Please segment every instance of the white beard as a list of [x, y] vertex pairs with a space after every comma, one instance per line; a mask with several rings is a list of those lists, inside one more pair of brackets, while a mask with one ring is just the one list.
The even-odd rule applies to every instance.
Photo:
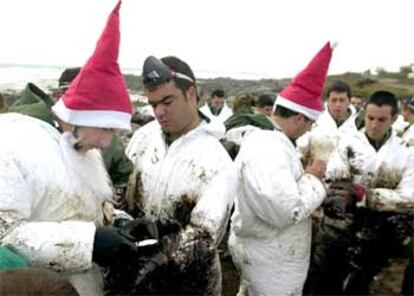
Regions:
[[108, 174], [106, 170], [99, 150], [93, 149], [83, 152], [75, 150], [74, 146], [79, 140], [70, 132], [64, 132], [60, 138], [60, 146], [63, 153], [63, 161], [65, 162], [66, 166], [71, 173], [75, 175], [72, 181], [78, 180], [78, 188], [85, 188], [90, 190], [102, 201], [112, 201], [113, 193], [110, 185], [111, 183]]

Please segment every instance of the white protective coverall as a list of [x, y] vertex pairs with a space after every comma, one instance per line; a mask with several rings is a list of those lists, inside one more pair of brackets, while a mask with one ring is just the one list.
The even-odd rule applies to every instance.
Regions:
[[[141, 179], [142, 188], [139, 196], [135, 195], [134, 200], [147, 216], [161, 218], [165, 217], [176, 219], [185, 226], [180, 234], [180, 244], [179, 249], [184, 249], [193, 244], [199, 234], [205, 234], [213, 240], [210, 247], [215, 255], [211, 269], [207, 294], [221, 295], [221, 276], [220, 265], [216, 248], [225, 232], [236, 191], [236, 175], [234, 165], [227, 153], [218, 140], [223, 137], [225, 130], [223, 123], [215, 121], [207, 124], [204, 120], [194, 129], [179, 137], [168, 146], [165, 141], [165, 135], [157, 121], [153, 121], [136, 131], [125, 151], [135, 165], [134, 175]], [[176, 217], [177, 209], [189, 207], [189, 217]], [[178, 266], [181, 262], [176, 262]]]
[[214, 115], [211, 111], [209, 106], [207, 103], [200, 108], [200, 111], [211, 120], [218, 120], [223, 123], [233, 114], [232, 109], [227, 106], [226, 102], [225, 102], [219, 114], [218, 115]]
[[336, 148], [341, 137], [350, 132], [356, 131], [355, 120], [357, 115], [353, 106], [349, 107], [350, 116], [338, 127], [333, 117], [327, 109], [320, 115], [310, 131], [297, 139], [297, 146], [304, 160], [308, 160], [310, 158], [328, 161], [330, 156]]
[[333, 181], [350, 178], [356, 183], [364, 187], [366, 191], [366, 201], [370, 207], [379, 211], [392, 211], [402, 207], [414, 207], [414, 149], [397, 136], [393, 131], [389, 138], [381, 147], [377, 152], [369, 142], [363, 130], [349, 134], [340, 141], [337, 152], [332, 157], [327, 168], [327, 177]]
[[321, 181], [312, 175], [304, 173], [299, 154], [293, 144], [278, 126], [275, 131], [256, 130], [246, 135], [235, 162], [238, 173], [238, 190], [235, 205], [235, 211], [232, 217], [229, 246], [234, 262], [241, 271], [241, 278], [250, 295], [300, 295], [305, 281], [309, 264], [311, 240], [311, 214], [322, 202], [327, 193]]
[[102, 276], [98, 267], [91, 262], [96, 225], [102, 225], [104, 217], [102, 206], [105, 200], [111, 198], [112, 192], [100, 154], [97, 150], [91, 150], [84, 155], [75, 152], [69, 145], [69, 133], [61, 134], [49, 124], [34, 118], [14, 113], [0, 114], [0, 244], [9, 246], [27, 259], [31, 266], [46, 268], [62, 272], [82, 295], [102, 295]]
[[401, 136], [402, 139], [411, 146], [414, 146], [414, 125], [412, 122], [410, 125], [406, 127], [406, 128], [403, 132]]
[[396, 119], [392, 125], [392, 128], [395, 132], [398, 135], [402, 134], [409, 124], [404, 118], [401, 114], [398, 114]]

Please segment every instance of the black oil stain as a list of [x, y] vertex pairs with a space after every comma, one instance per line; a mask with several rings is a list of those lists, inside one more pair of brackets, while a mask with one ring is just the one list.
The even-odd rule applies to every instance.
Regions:
[[355, 152], [352, 147], [348, 146], [346, 149], [347, 154], [347, 158], [350, 159], [356, 158], [355, 157]]
[[376, 174], [375, 182], [373, 187], [376, 188], [396, 189], [402, 179], [402, 172], [399, 170], [389, 168], [385, 165], [381, 165], [377, 171]]
[[210, 234], [206, 230], [199, 229], [194, 235], [191, 240], [193, 244], [191, 249], [181, 251], [191, 259], [185, 266], [177, 265], [171, 260], [168, 265], [158, 267], [155, 271], [146, 277], [146, 279], [133, 291], [138, 295], [209, 295], [209, 281], [216, 271], [213, 267], [215, 252], [213, 245], [213, 240]]
[[140, 170], [136, 167], [130, 177], [128, 182], [128, 186], [126, 190], [125, 196], [128, 206], [128, 213], [135, 218], [144, 217], [143, 206], [143, 185]]
[[190, 221], [192, 211], [194, 208], [198, 200], [199, 199], [194, 196], [185, 194], [186, 195], [181, 196], [173, 205], [173, 218], [177, 221], [183, 226], [187, 225]]

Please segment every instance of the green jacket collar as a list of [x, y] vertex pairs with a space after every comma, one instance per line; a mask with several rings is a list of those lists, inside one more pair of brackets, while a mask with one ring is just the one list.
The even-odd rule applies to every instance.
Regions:
[[392, 133], [391, 127], [381, 141], [376, 141], [372, 139], [369, 138], [367, 134], [365, 134], [368, 140], [372, 147], [377, 151], [385, 144], [390, 137]]
[[54, 102], [51, 97], [50, 97], [39, 88], [32, 83], [28, 83], [25, 88], [22, 92], [20, 98], [14, 103], [9, 107], [9, 112], [14, 112], [30, 116], [44, 121], [54, 126], [53, 114], [50, 108], [53, 106]]
[[227, 131], [231, 129], [243, 126], [250, 125], [263, 129], [268, 130], [273, 130], [274, 126], [270, 119], [264, 115], [260, 114], [255, 114], [251, 108], [252, 107], [244, 106], [238, 110], [224, 122], [225, 127]]

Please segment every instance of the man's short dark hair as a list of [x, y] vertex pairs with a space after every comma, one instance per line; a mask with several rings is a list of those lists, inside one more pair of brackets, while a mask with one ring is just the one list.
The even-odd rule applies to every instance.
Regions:
[[336, 81], [331, 82], [328, 87], [326, 92], [326, 96], [329, 97], [329, 94], [332, 92], [336, 92], [340, 93], [344, 92], [347, 93], [348, 98], [350, 99], [352, 95], [351, 94], [351, 89], [348, 83], [345, 82], [340, 80], [336, 80]]
[[275, 99], [275, 97], [269, 94], [263, 94], [258, 97], [256, 104], [257, 107], [262, 108], [268, 106], [273, 106]]
[[178, 78], [178, 77], [174, 80], [177, 87], [178, 88], [185, 94], [188, 89], [192, 86], [197, 87], [196, 84], [196, 79], [193, 72], [187, 63], [173, 56], [168, 56], [161, 59], [162, 63], [166, 65], [172, 70], [178, 73], [181, 73], [191, 78], [194, 82], [194, 83], [191, 82], [187, 80]]
[[70, 83], [73, 81], [80, 71], [82, 69], [79, 67], [75, 67], [73, 68], [68, 68], [63, 71], [58, 81], [58, 84], [59, 88], [65, 88], [69, 87]]
[[279, 105], [277, 105], [275, 110], [273, 114], [276, 116], [283, 118], [289, 118], [298, 114], [299, 114], [298, 112], [294, 111], [291, 110]]
[[384, 105], [392, 107], [391, 108], [391, 115], [393, 116], [397, 114], [398, 110], [398, 102], [394, 94], [388, 91], [375, 91], [370, 97], [367, 103], [367, 105], [372, 104], [376, 105], [380, 107]]
[[211, 95], [211, 97], [215, 97], [215, 96], [220, 98], [224, 98], [225, 94], [225, 92], [221, 89], [217, 89], [213, 91]]

